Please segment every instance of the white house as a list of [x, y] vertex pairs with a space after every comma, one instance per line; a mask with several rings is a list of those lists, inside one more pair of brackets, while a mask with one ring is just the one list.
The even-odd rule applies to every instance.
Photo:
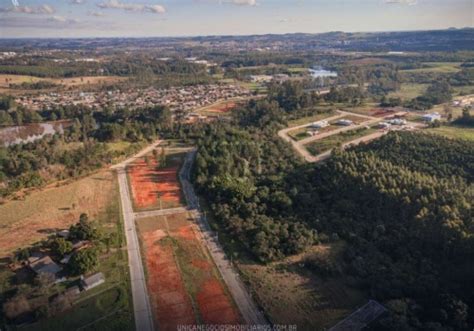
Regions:
[[402, 119], [395, 118], [397, 119], [392, 119], [387, 121], [387, 123], [388, 123], [392, 125], [397, 125], [399, 126], [404, 125], [406, 124], [406, 120]]
[[441, 115], [439, 113], [435, 112], [433, 113], [426, 114], [422, 116], [422, 120], [428, 122], [433, 122], [441, 119]]
[[338, 126], [339, 125], [346, 126], [351, 126], [353, 123], [353, 121], [345, 119], [341, 119], [337, 121]]
[[320, 120], [322, 121], [313, 122], [310, 126], [311, 128], [315, 128], [318, 129], [323, 128], [329, 126], [329, 124], [326, 120]]
[[391, 124], [386, 122], [381, 122], [378, 124], [378, 128], [383, 129], [387, 129], [391, 127]]

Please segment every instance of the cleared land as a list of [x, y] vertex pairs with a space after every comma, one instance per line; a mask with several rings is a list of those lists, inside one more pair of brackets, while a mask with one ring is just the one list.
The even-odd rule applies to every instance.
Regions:
[[178, 171], [183, 161], [184, 153], [180, 152], [178, 153], [166, 150], [166, 165], [160, 165], [158, 159], [161, 156], [156, 156], [149, 154], [133, 162], [127, 169], [134, 206], [134, 210], [164, 209], [182, 206], [182, 197], [178, 177]]
[[356, 139], [373, 133], [378, 131], [374, 126], [369, 128], [361, 128], [353, 130], [342, 132], [322, 139], [306, 145], [307, 150], [315, 156], [339, 146], [342, 146], [343, 144]]
[[189, 213], [180, 213], [178, 214], [141, 219], [137, 223], [140, 235], [143, 239], [143, 247], [147, 270], [150, 295], [158, 326], [162, 330], [175, 330], [177, 325], [194, 323], [213, 324], [236, 324], [241, 323], [241, 318], [234, 304], [223, 283], [215, 266], [197, 234], [194, 221]]
[[335, 244], [331, 246], [327, 245], [316, 246], [306, 254], [290, 257], [280, 262], [273, 263], [266, 266], [252, 263], [240, 263], [239, 268], [252, 288], [257, 299], [269, 317], [272, 323], [277, 324], [297, 325], [298, 330], [323, 330], [329, 328], [348, 315], [355, 307], [365, 303], [365, 297], [361, 292], [349, 286], [350, 279], [336, 276], [329, 279], [317, 276], [318, 272], [313, 272], [304, 267], [306, 256], [316, 254], [325, 259], [337, 259], [339, 254], [341, 244]]
[[28, 195], [22, 200], [10, 201], [0, 206], [0, 256], [8, 254], [17, 248], [24, 247], [45, 238], [58, 229], [63, 229], [78, 221], [80, 214], [86, 212], [93, 219], [102, 211], [110, 200], [114, 190], [114, 175], [108, 171], [102, 171], [95, 174], [59, 187], [51, 187]]
[[238, 100], [223, 100], [225, 101], [220, 101], [205, 107], [200, 108], [195, 111], [196, 112], [203, 115], [220, 115], [229, 113], [232, 109], [234, 109], [237, 105]]

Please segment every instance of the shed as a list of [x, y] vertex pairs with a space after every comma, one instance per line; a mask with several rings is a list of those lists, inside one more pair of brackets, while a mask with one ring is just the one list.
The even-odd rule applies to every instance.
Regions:
[[81, 279], [81, 285], [86, 291], [102, 284], [105, 282], [105, 278], [103, 274], [104, 273], [99, 272], [88, 277], [84, 278]]

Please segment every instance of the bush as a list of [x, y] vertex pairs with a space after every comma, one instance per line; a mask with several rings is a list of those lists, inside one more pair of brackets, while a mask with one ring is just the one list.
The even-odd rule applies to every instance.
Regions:
[[78, 275], [86, 273], [92, 270], [99, 265], [99, 260], [98, 251], [94, 248], [89, 248], [78, 251], [71, 258], [68, 264], [71, 274]]

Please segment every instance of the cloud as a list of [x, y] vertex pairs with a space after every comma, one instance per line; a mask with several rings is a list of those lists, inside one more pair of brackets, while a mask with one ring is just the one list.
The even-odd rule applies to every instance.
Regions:
[[70, 0], [70, 3], [75, 5], [79, 5], [87, 3], [86, 2], [86, 0]]
[[0, 12], [4, 12], [4, 13], [8, 12], [26, 14], [39, 15], [43, 15], [48, 14], [50, 15], [56, 12], [55, 8], [52, 6], [45, 4], [34, 7], [32, 6], [16, 6], [5, 8], [0, 8]]
[[194, 2], [201, 3], [205, 3], [224, 4], [240, 6], [257, 6], [258, 4], [257, 0], [194, 0]]
[[51, 17], [50, 18], [49, 16], [48, 21], [53, 22], [64, 23], [73, 24], [80, 23], [80, 20], [76, 19], [67, 18], [63, 16], [56, 15]]
[[136, 3], [135, 4], [122, 2], [119, 0], [107, 0], [97, 4], [98, 7], [104, 9], [118, 9], [127, 11], [142, 12], [149, 12], [159, 14], [164, 14], [166, 11], [165, 7], [161, 5], [148, 5]]
[[89, 16], [100, 17], [104, 17], [105, 15], [104, 13], [96, 11], [89, 11], [88, 14]]
[[84, 23], [78, 20], [64, 17], [60, 16], [53, 16], [49, 17], [8, 17], [2, 18], [2, 27], [8, 28], [37, 29], [47, 29], [70, 28], [85, 28], [89, 26]]
[[384, 2], [387, 4], [393, 4], [410, 5], [415, 5], [417, 4], [417, 0], [385, 0]]
[[228, 0], [222, 2], [227, 3], [240, 6], [255, 6], [257, 5], [257, 1], [255, 0]]
[[161, 5], [149, 5], [145, 7], [146, 10], [153, 13], [164, 14], [166, 11], [165, 7], [164, 7]]

